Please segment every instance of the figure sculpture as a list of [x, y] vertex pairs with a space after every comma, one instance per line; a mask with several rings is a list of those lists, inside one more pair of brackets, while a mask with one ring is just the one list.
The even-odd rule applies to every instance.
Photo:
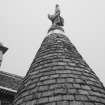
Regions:
[[55, 14], [53, 15], [49, 15], [48, 13], [48, 18], [52, 21], [52, 25], [57, 26], [64, 26], [64, 19], [60, 16], [60, 12], [59, 5], [57, 3], [55, 10]]

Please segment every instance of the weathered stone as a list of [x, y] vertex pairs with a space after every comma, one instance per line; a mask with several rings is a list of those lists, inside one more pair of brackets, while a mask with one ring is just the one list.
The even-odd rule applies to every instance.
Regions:
[[55, 89], [54, 91], [54, 95], [64, 94], [68, 94], [67, 93], [65, 88], [61, 88], [59, 89]]
[[78, 90], [80, 94], [85, 95], [89, 95], [89, 92], [86, 90], [81, 90], [83, 89], [79, 90]]
[[40, 78], [40, 80], [44, 80], [48, 79], [48, 76], [44, 76]]
[[69, 101], [58, 101], [56, 105], [70, 105]]
[[26, 97], [22, 100], [26, 101], [29, 101], [33, 99], [33, 95], [29, 95], [25, 96]]
[[76, 88], [81, 88], [80, 84], [73, 84], [73, 87]]
[[[85, 102], [84, 105], [96, 105], [94, 102]], [[98, 105], [100, 104], [96, 104]]]
[[81, 85], [81, 89], [82, 88], [86, 90], [91, 90], [91, 87], [87, 85]]
[[59, 74], [53, 74], [55, 75], [50, 75], [49, 78], [51, 79], [60, 77], [59, 76]]
[[56, 83], [56, 80], [55, 79], [51, 79], [49, 80], [43, 81], [43, 84], [46, 85]]
[[88, 101], [88, 97], [85, 95], [76, 95], [75, 98], [77, 101], [81, 101], [79, 100], [84, 101]]
[[81, 84], [85, 84], [83, 80], [79, 78], [76, 78], [75, 81], [76, 83]]
[[41, 98], [37, 100], [37, 104], [43, 104], [48, 103], [48, 99], [50, 98], [46, 97], [45, 98]]
[[95, 105], [105, 105], [104, 103], [95, 103]]
[[43, 85], [39, 87], [38, 90], [39, 91], [43, 91], [48, 90], [48, 86], [47, 85]]
[[63, 95], [63, 100], [67, 100], [70, 101], [74, 100], [74, 96], [72, 95], [66, 94], [68, 95]]
[[50, 90], [48, 91], [46, 91], [42, 92], [41, 96], [43, 97], [52, 96], [54, 93], [54, 91]]
[[83, 102], [77, 101], [72, 101], [71, 100], [70, 105], [84, 105]]
[[66, 78], [67, 82], [69, 82], [73, 83], [74, 81], [74, 79], [72, 78], [68, 78], [70, 77]]
[[69, 89], [74, 88], [72, 83], [65, 83], [65, 86]]
[[58, 78], [57, 81], [57, 83], [65, 83], [66, 81], [66, 79], [64, 78]]
[[77, 94], [77, 89], [73, 88], [74, 89], [68, 89], [68, 93], [73, 94]]

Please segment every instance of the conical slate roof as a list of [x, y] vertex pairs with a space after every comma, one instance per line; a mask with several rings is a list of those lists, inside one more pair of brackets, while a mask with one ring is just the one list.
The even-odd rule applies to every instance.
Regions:
[[53, 33], [46, 36], [41, 45], [26, 75], [19, 89], [16, 97], [14, 103], [14, 105], [105, 105], [105, 89], [103, 85], [99, 79], [96, 75], [91, 69], [88, 65], [83, 59], [81, 55], [78, 52], [75, 47], [71, 42], [66, 36], [66, 35], [59, 33], [54, 33], [53, 31]]

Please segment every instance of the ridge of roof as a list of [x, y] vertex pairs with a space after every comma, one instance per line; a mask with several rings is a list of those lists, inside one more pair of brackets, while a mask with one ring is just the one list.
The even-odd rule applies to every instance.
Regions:
[[0, 86], [0, 89], [8, 90], [9, 91], [17, 93], [16, 92], [18, 91], [11, 88], [9, 88], [2, 86]]
[[0, 71], [0, 74], [10, 77], [17, 79], [23, 79], [23, 77], [21, 76], [10, 73], [2, 71]]

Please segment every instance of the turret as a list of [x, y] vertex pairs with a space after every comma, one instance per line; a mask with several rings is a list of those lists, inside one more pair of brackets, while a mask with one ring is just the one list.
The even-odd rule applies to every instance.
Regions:
[[[77, 50], [76, 48], [65, 34], [61, 33], [63, 32], [64, 32], [63, 27], [62, 28], [64, 22], [63, 18], [60, 15], [60, 11], [58, 7], [60, 6], [56, 5], [55, 15], [48, 15], [49, 19], [52, 21], [52, 25], [48, 31], [48, 34], [44, 39], [32, 63], [17, 92], [17, 93], [16, 97], [14, 101], [14, 105], [105, 105], [105, 88], [99, 79], [94, 72], [85, 61], [81, 55]], [[60, 33], [56, 32], [56, 31], [60, 31]]]

